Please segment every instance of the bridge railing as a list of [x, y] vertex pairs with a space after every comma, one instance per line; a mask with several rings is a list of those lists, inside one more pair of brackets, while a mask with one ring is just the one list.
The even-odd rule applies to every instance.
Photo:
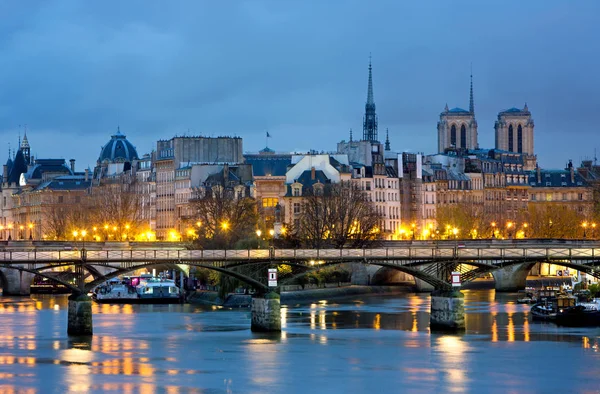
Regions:
[[456, 259], [467, 260], [471, 259], [488, 260], [525, 259], [560, 259], [593, 260], [600, 259], [600, 248], [562, 247], [542, 248], [538, 247], [488, 248], [462, 248], [457, 245], [453, 247], [434, 247], [428, 246], [367, 249], [260, 249], [238, 250], [125, 250], [62, 250], [58, 251], [38, 250], [26, 250], [0, 251], [0, 262], [70, 262], [83, 260], [101, 262], [120, 262], [125, 261], [140, 262], [163, 261], [232, 261], [253, 260], [262, 261], [271, 259], [282, 260], [343, 260], [366, 259], [391, 260]]

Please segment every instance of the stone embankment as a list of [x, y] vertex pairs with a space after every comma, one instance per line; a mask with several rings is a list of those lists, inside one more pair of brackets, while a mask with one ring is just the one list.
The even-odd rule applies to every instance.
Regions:
[[[280, 301], [282, 305], [291, 305], [311, 303], [321, 300], [327, 300], [338, 299], [362, 295], [379, 295], [403, 293], [409, 292], [414, 289], [410, 286], [359, 286], [353, 285], [351, 286], [311, 289], [282, 292]], [[230, 308], [236, 308], [249, 307], [251, 304], [251, 295], [235, 294], [229, 294], [225, 299], [221, 299], [216, 292], [206, 291], [199, 291], [188, 294], [188, 303], [195, 304], [215, 305]]]

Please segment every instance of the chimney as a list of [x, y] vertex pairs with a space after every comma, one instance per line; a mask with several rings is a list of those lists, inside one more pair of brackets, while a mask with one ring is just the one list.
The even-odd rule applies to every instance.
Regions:
[[225, 186], [227, 186], [227, 185], [229, 181], [229, 167], [228, 163], [225, 163], [223, 169], [223, 177]]
[[75, 172], [75, 159], [71, 159], [69, 160], [70, 162], [70, 168], [73, 173]]
[[8, 167], [5, 163], [5, 165], [3, 165], [3, 182], [7, 182], [8, 180]]
[[316, 176], [316, 172], [315, 167], [311, 167], [311, 180], [315, 180]]
[[89, 179], [89, 168], [86, 168], [85, 171], [85, 181], [87, 182]]
[[539, 166], [536, 166], [537, 172], [537, 183], [541, 183], [541, 170]]
[[135, 158], [132, 162], [132, 166], [131, 171], [132, 177], [135, 178], [137, 171], [137, 169], [139, 161], [136, 159]]

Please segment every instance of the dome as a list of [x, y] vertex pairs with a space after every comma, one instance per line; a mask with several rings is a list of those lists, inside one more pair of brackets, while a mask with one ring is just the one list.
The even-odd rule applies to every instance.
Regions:
[[106, 145], [102, 147], [98, 162], [130, 162], [135, 159], [139, 158], [135, 147], [127, 140], [125, 135], [121, 134], [120, 129], [118, 129], [116, 134], [112, 136], [110, 141]]

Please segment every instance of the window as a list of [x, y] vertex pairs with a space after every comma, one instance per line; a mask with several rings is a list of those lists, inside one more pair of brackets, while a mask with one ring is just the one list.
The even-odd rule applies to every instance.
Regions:
[[293, 206], [293, 212], [294, 214], [298, 214], [301, 213], [301, 207], [300, 203], [294, 203]]
[[512, 152], [514, 148], [513, 140], [514, 138], [513, 126], [511, 125], [510, 124], [508, 131], [508, 151]]
[[275, 207], [278, 203], [278, 198], [263, 198], [262, 201], [262, 206], [265, 207]]
[[467, 146], [466, 132], [466, 128], [464, 124], [461, 127], [460, 142], [461, 140], [461, 148], [466, 148]]
[[64, 197], [62, 196], [58, 196], [58, 203], [63, 203], [64, 201]]
[[578, 200], [582, 201], [583, 199], [583, 195], [584, 194], [580, 193], [578, 195]]
[[293, 196], [300, 196], [300, 188], [298, 187], [294, 187], [293, 190]]
[[566, 193], [562, 193], [562, 200], [565, 201], [567, 200], [567, 195]]
[[450, 140], [451, 146], [456, 146], [457, 139], [456, 130], [456, 126], [452, 124], [451, 129], [450, 136]]
[[523, 126], [519, 125], [517, 131], [517, 151], [520, 153], [524, 152], [523, 151], [523, 144], [522, 131], [522, 127]]

